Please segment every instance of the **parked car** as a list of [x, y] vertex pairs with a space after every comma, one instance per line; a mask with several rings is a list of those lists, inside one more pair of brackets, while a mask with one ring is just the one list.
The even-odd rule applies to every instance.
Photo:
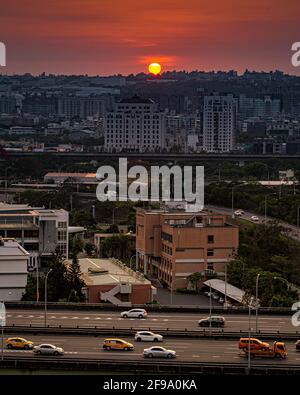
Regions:
[[143, 354], [145, 358], [151, 358], [155, 357], [160, 358], [176, 358], [176, 352], [173, 350], [169, 350], [163, 347], [160, 347], [154, 346], [147, 349], [144, 349]]
[[102, 346], [104, 350], [117, 350], [132, 351], [134, 348], [133, 344], [130, 343], [122, 339], [116, 338], [107, 338], [109, 339], [105, 339]]
[[33, 349], [33, 347], [34, 343], [23, 338], [17, 337], [14, 337], [6, 339], [5, 343], [7, 348], [10, 349], [21, 349], [28, 350]]
[[[260, 340], [256, 338], [250, 338], [250, 350], [254, 349], [257, 350], [266, 350], [270, 348], [269, 343], [263, 342]], [[240, 338], [239, 343], [239, 349], [246, 351], [249, 349], [249, 338]]]
[[220, 296], [218, 294], [214, 293], [213, 292], [212, 297], [214, 300], [219, 300]]
[[[209, 317], [207, 317], [198, 321], [198, 325], [201, 327], [224, 327], [225, 325], [225, 318], [221, 316], [211, 316], [211, 318]], [[211, 326], [210, 324], [211, 321]]]
[[223, 304], [225, 301], [221, 296], [218, 301], [218, 302]]
[[296, 344], [295, 342], [296, 350], [299, 351], [300, 351], [300, 340], [297, 340]]
[[154, 333], [150, 331], [138, 331], [135, 335], [135, 340], [138, 341], [150, 341], [154, 342], [163, 341], [163, 336], [159, 334]]
[[64, 350], [61, 348], [51, 344], [40, 344], [42, 345], [35, 346], [33, 350], [35, 354], [40, 355], [53, 355], [55, 356], [64, 354]]
[[147, 317], [147, 313], [146, 310], [142, 309], [132, 309], [128, 311], [121, 312], [121, 317], [124, 318], [145, 318]]
[[251, 216], [250, 220], [251, 218], [251, 221], [258, 222], [259, 220], [260, 219], [256, 216], [255, 215]]

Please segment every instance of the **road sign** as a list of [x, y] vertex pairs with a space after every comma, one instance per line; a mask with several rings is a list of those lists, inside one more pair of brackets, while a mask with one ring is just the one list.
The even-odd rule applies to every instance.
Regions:
[[0, 327], [5, 326], [6, 326], [6, 312], [5, 305], [4, 303], [0, 303]]

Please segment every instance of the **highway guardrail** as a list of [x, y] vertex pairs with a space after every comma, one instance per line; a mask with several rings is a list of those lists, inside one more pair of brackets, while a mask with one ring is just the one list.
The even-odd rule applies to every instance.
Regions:
[[[50, 310], [78, 310], [89, 311], [123, 311], [125, 306], [115, 306], [108, 303], [85, 303], [47, 302], [47, 308]], [[141, 305], [132, 305], [131, 308], [143, 308], [150, 312], [178, 312], [185, 313], [189, 312], [202, 313], [209, 313], [210, 309], [209, 306], [183, 305], [169, 305], [147, 304]], [[225, 307], [221, 306], [213, 306], [212, 309], [213, 314], [248, 314], [248, 307], [236, 306]], [[5, 303], [8, 309], [34, 309], [39, 310], [44, 309], [44, 302], [8, 302]], [[259, 314], [274, 315], [292, 315], [291, 307], [259, 307]]]
[[64, 358], [40, 356], [30, 357], [22, 356], [5, 356], [3, 361], [0, 361], [0, 369], [38, 370], [49, 369], [54, 371], [57, 370], [96, 371], [133, 372], [137, 374], [142, 372], [163, 373], [167, 372], [169, 374], [174, 373], [203, 374], [242, 374], [275, 374], [288, 375], [300, 373], [300, 365], [283, 365], [277, 360], [270, 364], [257, 363], [252, 361], [250, 372], [246, 362], [235, 363], [221, 362], [188, 362], [172, 360], [173, 361], [150, 361], [142, 359], [135, 361], [131, 360], [109, 359]]
[[[20, 325], [12, 325], [4, 327], [4, 333], [20, 333], [24, 334], [28, 333], [38, 335], [38, 334], [67, 335], [81, 335], [85, 336], [89, 335], [96, 336], [106, 335], [133, 336], [136, 332], [141, 330], [141, 328], [130, 327], [126, 328], [119, 328], [114, 326], [105, 328], [96, 326], [92, 327], [68, 326], [59, 325], [55, 326], [46, 325], [48, 326]], [[159, 331], [161, 335], [169, 337], [207, 338], [222, 339], [236, 339], [249, 336], [249, 330], [231, 331], [227, 331], [223, 329], [218, 330], [214, 329], [210, 330], [209, 328], [194, 330], [186, 328], [181, 329], [163, 328], [158, 328], [148, 327], [144, 326], [143, 330]], [[278, 331], [268, 332], [258, 330], [257, 332], [253, 331], [251, 332], [251, 336], [258, 336], [265, 339], [288, 340], [295, 340], [300, 338], [300, 332], [282, 332]]]

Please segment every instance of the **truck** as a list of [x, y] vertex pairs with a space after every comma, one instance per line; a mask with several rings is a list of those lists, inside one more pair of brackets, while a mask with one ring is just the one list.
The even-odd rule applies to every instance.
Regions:
[[[272, 345], [266, 348], [256, 349], [250, 349], [250, 356], [253, 357], [277, 358], [285, 359], [287, 356], [287, 350], [284, 342], [282, 342], [274, 341]], [[246, 356], [248, 356], [249, 350], [244, 348], [243, 351]]]

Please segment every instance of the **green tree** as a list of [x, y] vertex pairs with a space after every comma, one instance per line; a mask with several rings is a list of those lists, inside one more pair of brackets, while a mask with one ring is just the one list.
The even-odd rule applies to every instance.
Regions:
[[203, 276], [201, 272], [197, 272], [193, 273], [187, 277], [189, 284], [190, 282], [193, 288], [196, 292], [197, 293], [199, 293], [199, 287], [200, 283], [203, 279]]
[[84, 249], [88, 256], [92, 256], [94, 254], [95, 250], [95, 245], [91, 243], [86, 243], [84, 247]]
[[66, 274], [66, 278], [68, 283], [69, 292], [68, 299], [70, 301], [82, 301], [84, 300], [84, 296], [82, 292], [82, 288], [85, 286], [85, 282], [82, 278], [82, 273], [81, 273], [79, 261], [76, 255], [73, 255], [72, 260], [69, 266], [68, 267]]
[[69, 295], [69, 285], [67, 277], [67, 268], [65, 264], [65, 260], [61, 253], [57, 250], [53, 254], [48, 265], [48, 269], [53, 269], [48, 278], [48, 300], [51, 301], [56, 302], [62, 299], [67, 300]]

